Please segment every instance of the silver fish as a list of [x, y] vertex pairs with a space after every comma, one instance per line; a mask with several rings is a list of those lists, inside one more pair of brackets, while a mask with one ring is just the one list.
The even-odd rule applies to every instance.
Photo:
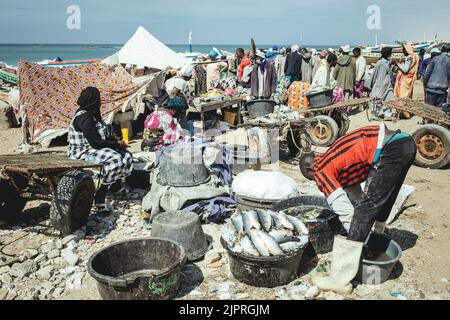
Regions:
[[295, 230], [298, 235], [309, 235], [309, 230], [301, 220], [295, 217], [291, 216], [287, 216], [288, 220], [294, 225]]
[[231, 251], [236, 254], [242, 254], [244, 252], [243, 247], [239, 244], [234, 245], [232, 248], [231, 246]]
[[298, 240], [298, 238], [294, 237], [292, 231], [288, 230], [282, 230], [272, 229], [269, 233], [270, 236], [276, 240], [278, 244], [279, 244], [296, 240]]
[[244, 229], [242, 216], [240, 215], [236, 215], [231, 218], [231, 220], [236, 230], [240, 235], [244, 234]]
[[286, 253], [296, 252], [297, 251], [301, 248], [303, 247], [303, 243], [299, 241], [295, 242], [289, 242], [281, 244], [280, 245], [281, 249]]
[[260, 235], [258, 231], [259, 230], [250, 230], [249, 233], [250, 238], [254, 246], [258, 251], [261, 255], [261, 256], [268, 257], [270, 256], [270, 252], [268, 248], [267, 248], [263, 239], [261, 239]]
[[295, 230], [295, 229], [294, 225], [290, 222], [286, 215], [282, 212], [280, 212], [279, 211], [278, 216], [280, 220], [280, 221], [284, 228], [291, 230]]
[[243, 226], [243, 230], [244, 234], [248, 233], [248, 232], [251, 228], [251, 223], [249, 219], [248, 213], [246, 212], [242, 212], [241, 216], [242, 218]]
[[249, 219], [251, 226], [251, 228], [253, 228], [257, 230], [262, 230], [261, 225], [258, 219], [258, 215], [256, 211], [249, 211], [248, 214]]
[[260, 256], [260, 254], [253, 244], [249, 237], [247, 236], [245, 236], [241, 241], [240, 245], [242, 246], [243, 250], [243, 252], [253, 256]]
[[269, 211], [270, 216], [271, 214], [272, 220], [273, 228], [280, 229], [284, 228], [283, 227], [281, 221], [278, 216], [277, 213], [273, 212], [274, 211]]
[[272, 228], [272, 218], [270, 214], [266, 211], [260, 210], [258, 210], [257, 213], [259, 220], [263, 228], [266, 232], [269, 232]]
[[231, 224], [227, 223], [228, 224], [223, 225], [221, 229], [222, 238], [224, 239], [224, 240], [228, 245], [231, 249], [238, 241], [238, 235], [236, 230]]
[[269, 251], [271, 255], [276, 256], [283, 255], [284, 253], [276, 241], [276, 240], [266, 233], [262, 231], [257, 231], [260, 237], [264, 242], [265, 245]]

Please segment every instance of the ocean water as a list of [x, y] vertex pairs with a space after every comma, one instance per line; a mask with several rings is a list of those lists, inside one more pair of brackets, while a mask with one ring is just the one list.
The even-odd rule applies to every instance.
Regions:
[[[119, 44], [115, 45], [77, 45], [79, 44], [69, 45], [25, 44], [0, 44], [0, 61], [12, 66], [16, 66], [18, 61], [23, 60], [33, 62], [40, 62], [44, 60], [52, 60], [58, 57], [64, 60], [79, 60], [99, 58], [104, 58], [118, 51], [123, 46]], [[193, 45], [192, 51], [196, 52], [207, 53], [211, 51], [213, 47], [223, 51], [234, 52], [237, 48], [241, 47], [247, 50], [251, 50], [249, 45]], [[187, 45], [167, 45], [176, 52], [185, 52], [189, 49]], [[331, 47], [337, 47], [332, 45], [328, 46], [306, 46], [322, 50]], [[272, 45], [262, 45], [261, 48], [267, 48], [272, 47]], [[283, 45], [278, 46], [282, 47]]]

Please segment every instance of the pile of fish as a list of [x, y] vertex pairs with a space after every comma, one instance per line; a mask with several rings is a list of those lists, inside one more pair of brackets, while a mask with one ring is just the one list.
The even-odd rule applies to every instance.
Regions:
[[244, 254], [259, 257], [279, 256], [295, 252], [305, 247], [309, 240], [309, 229], [298, 219], [281, 212], [259, 210], [247, 211], [232, 216], [230, 221], [222, 227], [221, 231], [223, 240], [227, 243], [232, 252], [239, 254]]

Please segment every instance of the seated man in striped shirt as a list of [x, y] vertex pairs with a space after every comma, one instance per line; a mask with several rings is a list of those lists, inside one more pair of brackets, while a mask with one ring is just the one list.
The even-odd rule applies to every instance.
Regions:
[[[318, 187], [326, 196], [329, 204], [338, 215], [348, 233], [348, 238], [336, 237], [333, 252], [332, 264], [329, 277], [316, 277], [312, 280], [319, 288], [346, 294], [351, 292], [350, 282], [356, 276], [364, 243], [373, 227], [375, 227], [375, 232], [383, 233], [386, 222], [409, 170], [414, 162], [416, 155], [416, 144], [410, 135], [399, 131], [395, 132], [387, 129], [385, 124], [378, 126], [368, 126], [352, 132], [339, 139], [326, 153], [320, 155], [312, 153], [304, 154], [300, 160], [300, 170], [307, 179], [316, 181]], [[361, 187], [362, 182], [366, 182], [364, 193]]]

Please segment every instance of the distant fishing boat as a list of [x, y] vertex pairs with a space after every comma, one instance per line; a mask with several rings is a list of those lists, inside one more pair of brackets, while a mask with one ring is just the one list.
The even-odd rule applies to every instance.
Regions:
[[15, 75], [5, 71], [6, 70], [0, 69], [0, 79], [8, 83], [15, 85], [17, 85], [18, 81], [18, 77]]

